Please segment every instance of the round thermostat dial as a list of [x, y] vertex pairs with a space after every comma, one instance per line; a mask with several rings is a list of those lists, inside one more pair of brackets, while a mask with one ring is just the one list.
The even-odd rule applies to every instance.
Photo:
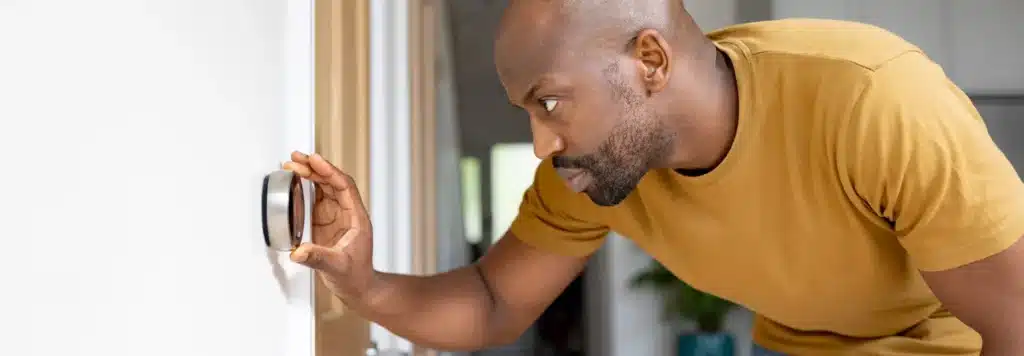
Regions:
[[300, 177], [292, 172], [284, 170], [279, 170], [266, 175], [263, 180], [262, 191], [262, 227], [265, 243], [269, 248], [280, 251], [289, 251], [299, 246], [302, 240], [305, 220], [305, 212], [304, 191]]

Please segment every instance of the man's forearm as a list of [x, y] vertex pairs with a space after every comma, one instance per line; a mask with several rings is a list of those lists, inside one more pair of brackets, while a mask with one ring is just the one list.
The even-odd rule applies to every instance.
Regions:
[[476, 266], [470, 265], [441, 274], [430, 276], [414, 276], [380, 273], [374, 289], [365, 304], [352, 306], [361, 315], [416, 344], [435, 349], [450, 351], [466, 351], [482, 349], [502, 340], [505, 333], [512, 332], [495, 327], [498, 309], [489, 289]]

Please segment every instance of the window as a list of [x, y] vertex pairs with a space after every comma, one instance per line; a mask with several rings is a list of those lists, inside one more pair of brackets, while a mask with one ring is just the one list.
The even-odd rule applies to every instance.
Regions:
[[491, 149], [491, 183], [490, 196], [492, 219], [491, 244], [496, 243], [508, 228], [517, 214], [525, 190], [532, 184], [536, 168], [542, 161], [536, 157], [531, 143], [508, 143], [494, 145]]
[[462, 207], [465, 237], [470, 244], [476, 244], [482, 241], [483, 237], [483, 227], [481, 185], [481, 167], [480, 160], [476, 157], [469, 156], [461, 158], [460, 162]]

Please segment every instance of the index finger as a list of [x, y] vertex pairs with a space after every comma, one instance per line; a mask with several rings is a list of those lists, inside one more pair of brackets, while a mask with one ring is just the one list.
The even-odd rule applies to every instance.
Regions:
[[291, 160], [300, 163], [304, 164], [308, 164], [309, 162], [309, 157], [307, 154], [297, 151], [293, 151], [290, 156]]
[[323, 157], [318, 154], [314, 154], [310, 156], [309, 163], [310, 167], [332, 187], [337, 191], [339, 201], [346, 209], [350, 209], [354, 211], [357, 218], [368, 219], [368, 214], [363, 203], [362, 198], [355, 183], [353, 178], [328, 162]]

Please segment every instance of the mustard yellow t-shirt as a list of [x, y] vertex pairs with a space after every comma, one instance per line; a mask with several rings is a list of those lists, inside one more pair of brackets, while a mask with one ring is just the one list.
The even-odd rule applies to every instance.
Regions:
[[510, 230], [520, 239], [537, 247], [564, 254], [585, 255], [595, 252], [610, 229], [628, 237], [681, 278], [696, 287], [741, 304], [756, 313], [755, 343], [790, 355], [974, 355], [980, 350], [981, 337], [945, 310], [920, 277], [919, 271], [946, 270], [988, 257], [1008, 247], [1024, 233], [1024, 185], [1005, 155], [996, 147], [973, 104], [919, 48], [882, 29], [861, 24], [826, 20], [792, 19], [738, 25], [711, 32], [708, 36], [732, 59], [736, 72], [740, 103], [737, 138], [722, 164], [706, 175], [688, 178], [669, 169], [651, 170], [624, 203], [614, 207], [597, 207], [585, 195], [569, 192], [547, 159], [541, 165]]

